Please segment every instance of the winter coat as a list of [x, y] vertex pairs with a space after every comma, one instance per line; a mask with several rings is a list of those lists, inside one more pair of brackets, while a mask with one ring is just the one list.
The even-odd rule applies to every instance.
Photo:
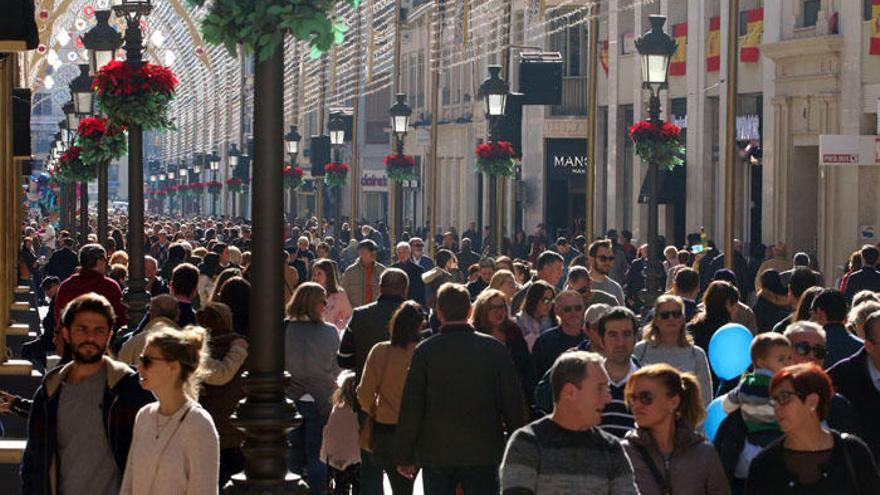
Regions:
[[791, 313], [790, 301], [788, 295], [780, 295], [765, 289], [758, 290], [758, 299], [753, 308], [759, 333], [772, 331], [775, 325], [790, 315]]
[[[48, 373], [35, 393], [28, 421], [28, 441], [23, 455], [21, 469], [22, 493], [28, 495], [43, 495], [56, 494], [59, 488], [59, 471], [57, 443], [58, 409], [62, 384], [74, 365], [70, 363], [63, 367], [59, 366]], [[102, 404], [103, 423], [106, 427], [107, 440], [120, 473], [125, 471], [136, 416], [141, 407], [155, 401], [155, 396], [141, 388], [137, 373], [125, 364], [103, 356], [107, 379]]]
[[668, 466], [664, 463], [664, 458], [649, 431], [641, 428], [628, 432], [622, 443], [632, 464], [639, 490], [642, 495], [660, 495], [664, 493], [651, 471], [644, 454], [647, 453], [657, 470], [669, 484], [670, 492], [676, 495], [726, 495], [730, 493], [729, 485], [718, 455], [710, 442], [688, 425], [681, 421], [676, 425], [673, 449]]
[[361, 264], [359, 259], [347, 267], [340, 280], [340, 284], [343, 288], [348, 296], [351, 303], [352, 307], [358, 307], [373, 302], [379, 298], [379, 280], [386, 267], [380, 263], [376, 262], [373, 265], [371, 277], [369, 283], [372, 288], [372, 301], [366, 301], [366, 287], [364, 267]]

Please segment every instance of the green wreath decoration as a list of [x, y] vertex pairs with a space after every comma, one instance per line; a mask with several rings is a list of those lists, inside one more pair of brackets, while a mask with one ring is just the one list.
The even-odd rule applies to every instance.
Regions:
[[100, 69], [95, 76], [92, 88], [96, 93], [99, 108], [115, 122], [123, 126], [138, 125], [145, 130], [166, 130], [175, 128], [168, 115], [170, 103], [174, 98], [178, 82], [172, 71], [166, 67], [145, 63], [141, 68], [136, 68], [123, 61], [112, 61]]
[[684, 162], [681, 157], [687, 152], [680, 142], [680, 129], [677, 125], [667, 122], [656, 124], [647, 120], [643, 120], [634, 124], [630, 129], [630, 136], [635, 145], [635, 152], [643, 161], [656, 163], [661, 167], [671, 170], [678, 166], [682, 166]]
[[239, 43], [247, 53], [257, 53], [260, 60], [267, 60], [283, 42], [285, 34], [291, 34], [295, 39], [308, 42], [311, 48], [311, 57], [317, 58], [332, 48], [333, 44], [341, 45], [349, 28], [346, 23], [332, 15], [337, 3], [345, 1], [353, 8], [358, 8], [362, 0], [187, 0], [191, 6], [201, 7], [207, 4], [207, 14], [201, 21], [201, 32], [206, 42], [216, 45], [224, 45], [231, 54], [235, 54]]
[[477, 171], [486, 175], [495, 176], [511, 177], [515, 175], [515, 163], [514, 159], [515, 153], [511, 143], [507, 141], [484, 143], [477, 146], [475, 150]]
[[106, 164], [125, 155], [127, 151], [127, 140], [122, 128], [114, 124], [106, 118], [100, 117], [88, 117], [81, 120], [77, 130], [77, 143], [81, 150], [81, 159], [87, 163]]
[[59, 161], [58, 165], [54, 171], [53, 178], [57, 183], [87, 182], [97, 177], [97, 164], [84, 162], [81, 157], [81, 149], [77, 146], [71, 146], [68, 150], [63, 153]]
[[349, 167], [347, 163], [338, 163], [330, 162], [325, 165], [325, 184], [330, 188], [341, 188], [346, 184], [346, 180]]

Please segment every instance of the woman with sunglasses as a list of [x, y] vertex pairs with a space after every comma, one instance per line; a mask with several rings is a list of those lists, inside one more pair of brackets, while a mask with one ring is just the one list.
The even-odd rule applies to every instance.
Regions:
[[637, 428], [627, 433], [623, 445], [631, 461], [640, 493], [644, 495], [725, 495], [730, 493], [727, 479], [715, 448], [696, 429], [703, 421], [706, 415], [701, 396], [699, 383], [693, 374], [680, 372], [668, 364], [654, 364], [635, 371], [628, 380], [625, 390], [625, 401], [632, 411]]
[[320, 458], [323, 430], [332, 408], [331, 398], [337, 387], [336, 380], [340, 371], [336, 359], [340, 338], [336, 327], [323, 320], [323, 310], [327, 303], [327, 294], [322, 286], [313, 282], [306, 282], [298, 286], [286, 309], [287, 321], [285, 331], [285, 369], [291, 375], [286, 396], [294, 402], [303, 419], [302, 425], [287, 435], [291, 444], [288, 464], [292, 472], [302, 474], [307, 466], [310, 495], [321, 495], [325, 494], [326, 474], [326, 465]]
[[872, 454], [866, 445], [857, 437], [826, 428], [822, 423], [828, 416], [834, 389], [830, 377], [815, 364], [799, 364], [787, 367], [775, 374], [770, 383], [770, 401], [784, 436], [764, 449], [751, 463], [745, 489], [746, 494], [753, 495], [793, 493], [824, 494], [880, 494], [880, 478]]
[[486, 288], [475, 300], [471, 317], [471, 323], [477, 331], [492, 336], [506, 346], [515, 365], [526, 401], [534, 409], [534, 388], [537, 382], [534, 364], [522, 331], [509, 316], [509, 300], [501, 290]]
[[327, 294], [326, 304], [322, 313], [323, 320], [334, 325], [340, 333], [346, 329], [351, 319], [353, 311], [349, 298], [338, 282], [335, 262], [329, 259], [317, 259], [312, 266], [312, 281], [321, 285], [325, 290]]
[[553, 286], [541, 280], [536, 280], [528, 286], [520, 311], [515, 315], [515, 323], [521, 329], [530, 352], [535, 342], [542, 332], [556, 325], [556, 319], [553, 313], [553, 308], [556, 291]]
[[659, 297], [654, 304], [654, 319], [644, 327], [642, 341], [636, 344], [633, 355], [642, 366], [658, 363], [667, 363], [681, 371], [695, 374], [700, 384], [701, 398], [704, 406], [711, 402], [713, 395], [712, 379], [707, 357], [704, 351], [693, 343], [693, 337], [687, 332], [684, 319], [685, 311], [684, 302], [680, 297], [666, 294]]
[[138, 368], [142, 387], [155, 395], [159, 401], [143, 407], [138, 413], [120, 494], [133, 495], [146, 494], [186, 494], [197, 495], [218, 493], [219, 459], [219, 443], [218, 434], [210, 414], [198, 404], [200, 382], [206, 373], [204, 363], [208, 355], [206, 331], [200, 327], [188, 327], [183, 330], [174, 329], [169, 323], [148, 336]]

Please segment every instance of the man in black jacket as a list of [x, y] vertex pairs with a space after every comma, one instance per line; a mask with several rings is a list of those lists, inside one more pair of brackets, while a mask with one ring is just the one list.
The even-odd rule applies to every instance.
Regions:
[[412, 261], [411, 251], [411, 247], [409, 243], [405, 241], [400, 241], [396, 247], [396, 251], [398, 262], [390, 266], [399, 269], [406, 273], [409, 281], [408, 293], [404, 296], [417, 302], [423, 306], [426, 306], [426, 294], [424, 282], [422, 279], [425, 269]]
[[875, 460], [880, 458], [880, 389], [880, 312], [875, 312], [869, 316], [864, 325], [865, 339], [864, 348], [855, 354], [835, 364], [828, 372], [832, 379], [836, 391], [849, 399], [856, 417], [862, 428], [862, 438], [874, 454]]
[[22, 494], [79, 493], [116, 493], [119, 489], [125, 468], [136, 416], [141, 407], [155, 399], [152, 395], [141, 388], [137, 374], [131, 368], [104, 355], [111, 336], [115, 317], [113, 308], [104, 296], [88, 293], [78, 297], [68, 304], [61, 319], [62, 334], [73, 355], [73, 362], [49, 372], [36, 392], [28, 422], [28, 439], [21, 466]]
[[862, 290], [880, 291], [880, 271], [878, 271], [876, 266], [880, 255], [880, 250], [876, 247], [872, 245], [865, 245], [860, 252], [863, 264], [861, 269], [854, 273], [848, 278], [845, 295], [847, 303], [851, 303], [855, 295]]
[[421, 343], [414, 352], [405, 384], [395, 442], [395, 461], [399, 473], [411, 479], [415, 476], [415, 463], [423, 467], [423, 481], [426, 495], [454, 493], [459, 482], [466, 494], [482, 494], [499, 493], [498, 469], [505, 445], [505, 436], [525, 424], [527, 420], [526, 408], [512, 359], [505, 346], [490, 336], [476, 333], [467, 321], [472, 310], [467, 289], [460, 284], [448, 283], [440, 287], [437, 297], [436, 311], [441, 324], [441, 333]]
[[61, 248], [56, 250], [52, 253], [44, 270], [44, 275], [57, 277], [62, 282], [75, 272], [78, 266], [78, 260], [77, 253], [73, 251], [74, 241], [72, 237], [67, 237], [61, 240]]

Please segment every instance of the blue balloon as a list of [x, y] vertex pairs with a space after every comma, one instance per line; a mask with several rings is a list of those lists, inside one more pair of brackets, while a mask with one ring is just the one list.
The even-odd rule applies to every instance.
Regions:
[[720, 397], [713, 400], [708, 406], [706, 419], [703, 425], [703, 431], [710, 442], [712, 443], [722, 421], [726, 418], [727, 414], [722, 406], [721, 397]]
[[709, 344], [709, 362], [715, 374], [725, 380], [730, 380], [739, 376], [748, 369], [751, 363], [750, 352], [750, 346], [753, 338], [751, 332], [744, 326], [734, 323], [728, 323], [718, 329], [712, 337]]

